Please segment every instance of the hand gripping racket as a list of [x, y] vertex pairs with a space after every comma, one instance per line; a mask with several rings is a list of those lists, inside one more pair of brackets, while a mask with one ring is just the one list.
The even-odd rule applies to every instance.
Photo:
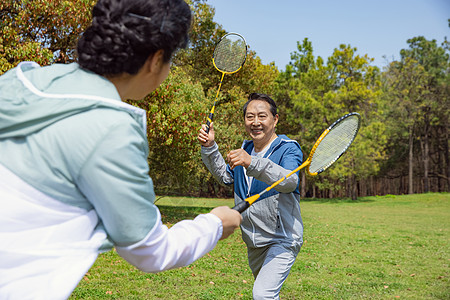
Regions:
[[244, 211], [265, 193], [293, 174], [297, 172], [304, 167], [308, 166], [307, 170], [308, 174], [314, 176], [326, 170], [344, 154], [354, 140], [360, 127], [361, 116], [357, 113], [349, 113], [336, 121], [324, 131], [315, 143], [311, 151], [307, 160], [297, 168], [261, 192], [245, 199], [245, 200], [232, 208], [242, 213]]
[[206, 133], [209, 133], [210, 125], [213, 119], [215, 107], [216, 103], [223, 80], [225, 74], [230, 74], [235, 73], [241, 69], [245, 62], [247, 55], [247, 45], [245, 40], [243, 36], [239, 34], [235, 33], [229, 33], [224, 36], [220, 40], [215, 47], [212, 58], [214, 66], [218, 71], [222, 72], [222, 75], [212, 108], [207, 119], [206, 128]]

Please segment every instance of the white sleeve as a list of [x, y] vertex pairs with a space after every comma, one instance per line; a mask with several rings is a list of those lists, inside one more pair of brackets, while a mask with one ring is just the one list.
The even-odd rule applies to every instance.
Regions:
[[132, 245], [125, 247], [116, 247], [118, 254], [131, 264], [144, 272], [153, 273], [188, 265], [201, 257], [213, 249], [222, 235], [223, 228], [221, 220], [215, 215], [210, 213], [197, 216], [194, 220], [184, 220], [177, 223], [169, 229], [166, 225], [162, 224], [159, 211], [158, 212], [158, 219], [155, 225], [144, 240]]

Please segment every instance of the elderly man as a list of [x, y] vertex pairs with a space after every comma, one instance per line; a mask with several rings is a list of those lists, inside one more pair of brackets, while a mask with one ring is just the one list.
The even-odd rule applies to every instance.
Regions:
[[[299, 144], [285, 136], [276, 134], [276, 126], [279, 118], [275, 102], [267, 94], [251, 93], [243, 109], [244, 123], [245, 129], [252, 140], [244, 140], [242, 147], [227, 154], [227, 165], [214, 140], [214, 129], [212, 125], [207, 134], [204, 124], [198, 136], [201, 147], [202, 160], [214, 177], [221, 183], [227, 185], [234, 184], [235, 203], [238, 204], [248, 197], [260, 192], [299, 166], [302, 162], [303, 155]], [[255, 278], [253, 293], [253, 299], [278, 299], [280, 290], [289, 273], [303, 242], [303, 229], [299, 201], [299, 179], [298, 174], [293, 174], [273, 189], [266, 193], [248, 209], [243, 214], [243, 221], [241, 225], [242, 236], [247, 246], [249, 265]]]

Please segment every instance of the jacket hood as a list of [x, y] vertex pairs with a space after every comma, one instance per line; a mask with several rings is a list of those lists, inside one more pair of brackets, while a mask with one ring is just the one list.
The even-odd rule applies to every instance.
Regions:
[[0, 77], [0, 138], [21, 137], [29, 135], [42, 129], [57, 121], [78, 113], [100, 107], [127, 111], [137, 121], [145, 128], [146, 115], [144, 110], [135, 107], [122, 102], [114, 85], [107, 79], [93, 73], [83, 70], [77, 63], [67, 64], [57, 64], [41, 68], [38, 64], [31, 62], [22, 62], [15, 68], [10, 70]]
[[[270, 147], [264, 156], [265, 158], [271, 155], [272, 152], [282, 145], [286, 143], [294, 143], [300, 150], [301, 148], [297, 141], [291, 139], [285, 135], [278, 135], [278, 136], [272, 143]], [[244, 140], [242, 147], [244, 150], [250, 154], [254, 146], [252, 140]]]

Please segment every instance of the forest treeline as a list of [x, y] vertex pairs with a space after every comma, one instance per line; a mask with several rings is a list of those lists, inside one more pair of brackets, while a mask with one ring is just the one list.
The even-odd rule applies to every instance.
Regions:
[[[328, 126], [346, 113], [357, 112], [362, 116], [362, 126], [356, 140], [345, 155], [332, 167], [317, 177], [301, 174], [301, 192], [303, 197], [350, 197], [355, 200], [358, 196], [434, 192], [448, 192], [450, 187], [449, 137], [450, 61], [450, 45], [445, 36], [442, 43], [419, 36], [407, 40], [408, 47], [400, 51], [398, 60], [389, 62], [381, 69], [373, 64], [373, 58], [358, 53], [356, 45], [339, 44], [329, 58], [316, 57], [310, 40], [306, 37], [298, 37], [297, 48], [292, 51], [289, 64], [281, 71], [273, 64], [263, 64], [257, 54], [250, 48], [245, 66], [238, 73], [227, 75], [223, 82], [216, 109], [215, 120], [216, 140], [222, 154], [239, 147], [246, 137], [241, 109], [249, 92], [269, 93], [278, 103], [280, 119], [276, 133], [285, 134], [299, 142], [306, 157], [315, 141]], [[204, 167], [200, 157], [200, 146], [197, 141], [198, 130], [205, 120], [214, 99], [221, 75], [212, 64], [213, 47], [226, 32], [225, 28], [213, 21], [214, 9], [204, 0], [189, 0], [194, 16], [189, 47], [175, 54], [169, 77], [157, 90], [143, 100], [129, 102], [148, 111], [149, 170], [158, 195], [164, 194], [215, 197], [228, 197], [232, 195], [232, 188], [220, 186]], [[70, 63], [76, 61], [76, 42], [89, 23], [94, 0], [50, 1], [40, 0], [30, 1], [6, 0], [0, 4], [0, 75], [25, 60], [35, 61], [42, 66], [54, 63]]]

